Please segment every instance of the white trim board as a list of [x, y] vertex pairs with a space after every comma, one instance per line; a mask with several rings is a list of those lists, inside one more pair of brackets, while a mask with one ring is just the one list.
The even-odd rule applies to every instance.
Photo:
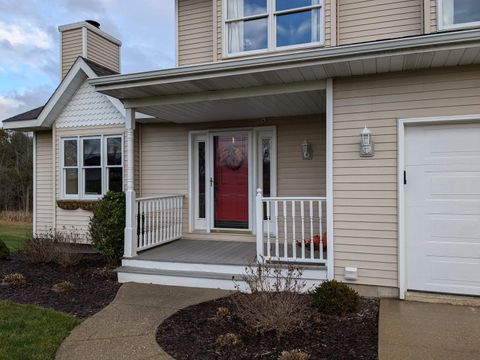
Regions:
[[471, 115], [445, 116], [410, 118], [404, 118], [398, 119], [397, 128], [398, 152], [397, 177], [398, 214], [398, 260], [399, 264], [398, 277], [400, 295], [400, 299], [405, 299], [407, 288], [408, 290], [407, 277], [406, 250], [405, 221], [405, 192], [403, 175], [405, 170], [405, 128], [408, 126], [459, 123], [480, 122], [480, 114], [473, 114]]
[[327, 279], [330, 280], [334, 279], [334, 250], [333, 223], [334, 225], [333, 196], [333, 124], [334, 116], [333, 112], [334, 108], [333, 103], [334, 98], [333, 79], [329, 78], [326, 82], [326, 185], [327, 217], [326, 221], [327, 231]]

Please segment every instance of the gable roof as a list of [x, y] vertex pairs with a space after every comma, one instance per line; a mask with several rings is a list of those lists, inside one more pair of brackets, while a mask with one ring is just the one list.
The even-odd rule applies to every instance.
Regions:
[[[5, 130], [6, 129], [39, 130], [49, 128], [53, 123], [64, 107], [70, 100], [77, 90], [86, 79], [119, 74], [117, 72], [82, 57], [78, 57], [45, 105], [3, 120]], [[124, 115], [124, 109], [119, 100], [106, 96], [120, 112]]]

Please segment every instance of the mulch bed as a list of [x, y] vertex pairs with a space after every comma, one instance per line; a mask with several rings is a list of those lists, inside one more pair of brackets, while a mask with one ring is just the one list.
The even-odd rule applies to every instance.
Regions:
[[[230, 297], [207, 302], [180, 310], [161, 324], [157, 332], [157, 341], [161, 347], [176, 359], [272, 359], [277, 360], [282, 351], [287, 351], [299, 349], [309, 354], [311, 359], [377, 359], [378, 325], [378, 299], [361, 299], [361, 306], [357, 312], [343, 317], [330, 316], [321, 314], [312, 306], [309, 326], [279, 338], [273, 333], [267, 333], [263, 335], [256, 334], [233, 315], [225, 319], [215, 319], [215, 315], [219, 307], [226, 307], [234, 315], [234, 307]], [[234, 333], [240, 336], [241, 344], [223, 348], [216, 343], [217, 337], [227, 333]]]
[[[81, 262], [77, 265], [65, 268], [55, 264], [30, 264], [21, 252], [12, 253], [9, 260], [0, 260], [0, 281], [6, 274], [19, 273], [25, 277], [26, 282], [22, 284], [0, 284], [0, 300], [9, 300], [19, 303], [32, 304], [64, 312], [79, 318], [86, 318], [101, 310], [113, 300], [120, 285], [117, 281], [116, 274], [111, 271], [104, 271], [106, 264], [105, 258], [98, 254], [85, 254]], [[74, 284], [74, 289], [63, 292], [56, 292], [52, 290], [53, 285], [63, 281], [68, 281]]]

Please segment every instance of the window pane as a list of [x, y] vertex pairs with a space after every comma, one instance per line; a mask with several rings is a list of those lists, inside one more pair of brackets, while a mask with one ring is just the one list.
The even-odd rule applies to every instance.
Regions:
[[110, 191], [122, 192], [123, 190], [123, 168], [108, 168], [108, 172], [109, 188]]
[[277, 34], [276, 39], [278, 47], [298, 44], [302, 44], [320, 41], [320, 9], [306, 11], [286, 14], [277, 16], [277, 26], [276, 30]]
[[267, 0], [227, 0], [227, 19], [237, 19], [253, 15], [264, 14], [267, 12]]
[[64, 143], [64, 165], [67, 166], [77, 166], [77, 140], [65, 140]]
[[205, 168], [205, 142], [199, 142], [198, 145], [199, 162], [198, 166], [199, 198], [199, 203], [198, 216], [201, 220], [205, 218], [206, 206], [205, 200], [206, 188], [205, 175], [206, 177]]
[[83, 139], [83, 160], [84, 166], [101, 166], [101, 143], [100, 139]]
[[65, 194], [70, 195], [77, 195], [78, 193], [78, 169], [74, 169], [68, 168], [70, 169], [65, 169]]
[[309, 6], [316, 5], [320, 4], [320, 0], [276, 0], [276, 6], [275, 10], [278, 11], [303, 7]]
[[454, 20], [455, 24], [474, 22], [480, 21], [480, 0], [454, 0]]
[[263, 165], [262, 174], [263, 182], [262, 186], [263, 190], [264, 197], [271, 197], [271, 139], [262, 139], [262, 149]]
[[117, 138], [107, 138], [107, 164], [110, 165], [122, 165], [122, 157], [121, 142], [121, 138], [119, 137]]
[[262, 18], [260, 19], [234, 22], [228, 24], [228, 43], [229, 45], [228, 49], [230, 54], [232, 54], [244, 51], [249, 51], [262, 49], [266, 49], [268, 46], [267, 37], [268, 39], [267, 30], [267, 18]]
[[88, 195], [101, 195], [102, 193], [102, 174], [101, 176], [102, 170], [99, 168], [95, 168], [91, 169], [85, 169], [85, 194]]

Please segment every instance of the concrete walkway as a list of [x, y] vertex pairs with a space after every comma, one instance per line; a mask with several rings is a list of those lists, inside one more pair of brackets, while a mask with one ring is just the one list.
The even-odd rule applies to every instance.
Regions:
[[408, 360], [419, 359], [423, 360], [436, 359], [463, 360], [480, 359], [480, 307], [457, 306], [453, 305], [424, 303], [409, 301], [382, 299], [380, 305], [379, 334], [379, 360]]
[[131, 360], [142, 359], [173, 359], [161, 349], [155, 340], [156, 330], [160, 323], [179, 309], [198, 303], [229, 295], [228, 291], [204, 289], [127, 283], [121, 287], [114, 301], [104, 309], [75, 328], [62, 344], [56, 355], [56, 360], [80, 360], [127, 359]]

